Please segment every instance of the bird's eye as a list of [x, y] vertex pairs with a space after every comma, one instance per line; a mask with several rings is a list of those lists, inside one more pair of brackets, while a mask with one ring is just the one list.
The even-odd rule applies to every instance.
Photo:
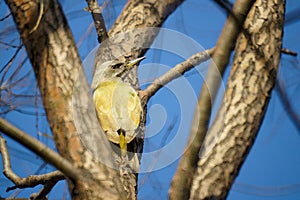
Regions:
[[121, 67], [122, 65], [122, 63], [117, 63], [113, 65], [112, 64], [112, 69], [117, 69]]

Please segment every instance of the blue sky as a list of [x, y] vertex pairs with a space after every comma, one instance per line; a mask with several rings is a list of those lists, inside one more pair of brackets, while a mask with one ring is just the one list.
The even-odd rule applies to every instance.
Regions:
[[[300, 133], [292, 122], [278, 95], [278, 89], [275, 88], [272, 94], [269, 107], [256, 141], [239, 174], [228, 197], [229, 200], [247, 199], [256, 200], [270, 199], [275, 200], [289, 200], [300, 199], [300, 158], [298, 153], [300, 149]], [[196, 101], [194, 97], [198, 95], [203, 80], [201, 76], [205, 73], [208, 62], [204, 63], [177, 80], [169, 84], [158, 92], [150, 101], [148, 107], [148, 127], [146, 133], [145, 152], [152, 152], [166, 146], [172, 148], [167, 150], [167, 154], [161, 154], [157, 153], [142, 160], [142, 168], [145, 172], [149, 169], [158, 169], [152, 172], [142, 173], [139, 178], [139, 199], [167, 199], [167, 193], [178, 162], [176, 156], [167, 164], [163, 163], [175, 151], [180, 154], [180, 150], [185, 144]], [[171, 43], [163, 44], [171, 33], [167, 32], [159, 38], [163, 40], [157, 43], [163, 51], [151, 48], [146, 54], [147, 58], [142, 62], [139, 71], [139, 76], [141, 84], [147, 84], [176, 64], [183, 61], [184, 57], [178, 51], [182, 49], [191, 54], [202, 48], [206, 49], [214, 46], [226, 19], [226, 13], [222, 10], [212, 1], [186, 0], [166, 22], [163, 27], [172, 30], [176, 31], [174, 37], [184, 35], [184, 39]], [[73, 1], [62, 1], [63, 8], [69, 21], [75, 40], [78, 45], [82, 61], [88, 56], [91, 50], [97, 46], [96, 33], [91, 25], [92, 21], [91, 16], [86, 12], [82, 10], [86, 5], [84, 1], [78, 1], [75, 5]], [[299, 58], [283, 55], [279, 68], [278, 80], [280, 84], [284, 86], [287, 96], [296, 113], [300, 114], [298, 103], [300, 98], [299, 79]], [[12, 152], [13, 169], [21, 176], [26, 176], [37, 172], [43, 161], [8, 138], [9, 151]], [[43, 136], [37, 136], [37, 130], [41, 133], [51, 133], [43, 117], [30, 116], [11, 111], [5, 117], [15, 125], [38, 138], [54, 149], [53, 141]], [[283, 46], [300, 53], [300, 45], [297, 38], [300, 33], [299, 20], [293, 21], [292, 11], [300, 8], [300, 0], [287, 0], [287, 19], [290, 20], [285, 27], [283, 42]], [[109, 1], [104, 10], [104, 17], [110, 27], [118, 15], [125, 1]], [[61, 199], [67, 188], [65, 183], [61, 181], [50, 195], [50, 199]], [[1, 174], [0, 179], [0, 196], [7, 197], [15, 192], [6, 193], [4, 189], [12, 184]], [[1, 67], [13, 53], [1, 44], [0, 49], [0, 59]], [[30, 93], [35, 86], [33, 82], [27, 81], [25, 90], [18, 88], [18, 92]], [[35, 111], [34, 99], [29, 99], [26, 110]], [[0, 23], [0, 31], [10, 25], [12, 20]], [[19, 197], [25, 196], [38, 189], [23, 190]], [[6, 6], [2, 0], [0, 6], [1, 13], [7, 13]], [[52, 166], [46, 166], [39, 172], [42, 173], [53, 170]], [[22, 71], [23, 74], [30, 70], [30, 65], [27, 63]], [[174, 142], [179, 133], [183, 136], [181, 142]], [[24, 58], [25, 54], [21, 52], [16, 61], [20, 61]], [[85, 62], [86, 71], [90, 71], [91, 67], [89, 62]], [[17, 33], [9, 35], [10, 39], [17, 38]], [[13, 40], [14, 44], [18, 44], [18, 40]], [[34, 79], [32, 74], [30, 80]], [[226, 73], [227, 77], [229, 69]]]

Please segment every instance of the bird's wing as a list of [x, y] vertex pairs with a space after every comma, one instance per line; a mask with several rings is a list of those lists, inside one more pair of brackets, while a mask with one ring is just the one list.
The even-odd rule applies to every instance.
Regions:
[[120, 128], [113, 114], [113, 105], [112, 101], [113, 95], [116, 85], [115, 83], [111, 82], [104, 82], [103, 84], [101, 83], [94, 92], [94, 101], [97, 113], [98, 118], [100, 122], [100, 124], [104, 131], [113, 131], [115, 132]]
[[132, 91], [129, 92], [128, 105], [127, 103], [128, 110], [130, 114], [130, 117], [132, 121], [135, 126], [135, 130], [139, 125], [142, 111], [140, 99], [138, 96], [136, 91], [132, 88]]

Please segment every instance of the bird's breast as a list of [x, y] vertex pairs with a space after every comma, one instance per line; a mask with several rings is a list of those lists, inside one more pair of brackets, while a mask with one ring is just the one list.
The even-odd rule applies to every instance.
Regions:
[[96, 108], [97, 114], [101, 127], [106, 131], [110, 131], [117, 132], [120, 128], [128, 132], [134, 131], [139, 125], [142, 111], [141, 103], [136, 91], [129, 85], [118, 80], [108, 80], [110, 81], [101, 82], [94, 92], [94, 96], [93, 97]]

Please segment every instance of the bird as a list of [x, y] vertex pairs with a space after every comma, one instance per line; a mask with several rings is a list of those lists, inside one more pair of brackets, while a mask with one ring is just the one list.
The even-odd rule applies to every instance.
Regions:
[[93, 99], [98, 120], [107, 137], [110, 141], [119, 145], [122, 157], [125, 157], [127, 153], [127, 143], [129, 143], [138, 135], [136, 130], [140, 124], [141, 118], [143, 112], [140, 99], [136, 90], [130, 85], [121, 79], [122, 75], [135, 66], [146, 57], [145, 56], [129, 61], [119, 59], [114, 61], [108, 61], [104, 63], [95, 71], [92, 84], [93, 94]]

